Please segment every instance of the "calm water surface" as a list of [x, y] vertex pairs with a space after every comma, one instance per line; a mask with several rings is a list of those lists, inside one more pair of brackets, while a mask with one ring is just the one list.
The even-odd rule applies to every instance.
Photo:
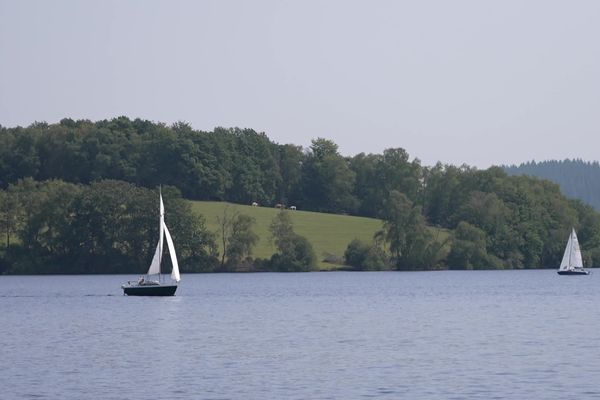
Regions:
[[0, 399], [360, 399], [364, 398], [415, 399], [600, 399], [600, 272], [586, 277], [562, 277], [550, 270], [535, 271], [417, 272], [185, 275], [174, 298], [124, 297], [118, 285], [133, 276], [0, 277]]

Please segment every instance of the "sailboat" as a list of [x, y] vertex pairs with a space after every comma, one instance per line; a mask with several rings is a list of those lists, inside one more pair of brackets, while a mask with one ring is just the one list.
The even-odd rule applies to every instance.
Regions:
[[[159, 240], [149, 269], [145, 277], [143, 275], [138, 281], [129, 281], [121, 286], [125, 295], [134, 296], [172, 296], [175, 294], [180, 278], [178, 263], [175, 249], [171, 235], [164, 221], [164, 206], [161, 192], [159, 192], [160, 203], [159, 208]], [[163, 255], [163, 246], [165, 237], [167, 244], [172, 266], [171, 278], [172, 282], [164, 282], [161, 273], [161, 262]]]
[[570, 235], [558, 272], [559, 275], [587, 275], [590, 273], [583, 268], [583, 262], [578, 240], [574, 227]]

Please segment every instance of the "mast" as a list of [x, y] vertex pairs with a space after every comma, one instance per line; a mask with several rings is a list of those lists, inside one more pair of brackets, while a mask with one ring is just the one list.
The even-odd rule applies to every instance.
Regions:
[[160, 187], [159, 189], [159, 238], [153, 258], [149, 269], [146, 275], [153, 275], [157, 274], [160, 282], [161, 275], [161, 266], [160, 266], [163, 253], [163, 242], [164, 232], [163, 228], [164, 222], [164, 207]]
[[164, 207], [162, 197], [162, 192], [161, 185], [159, 185], [159, 242], [159, 247], [160, 251], [159, 258], [159, 282], [161, 282], [161, 276], [160, 263], [162, 262], [164, 239]]

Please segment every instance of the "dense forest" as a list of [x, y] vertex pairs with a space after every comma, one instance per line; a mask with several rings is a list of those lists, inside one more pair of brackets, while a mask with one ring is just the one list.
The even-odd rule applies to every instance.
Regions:
[[579, 199], [593, 206], [596, 210], [600, 211], [600, 164], [596, 161], [592, 162], [588, 162], [578, 159], [574, 160], [567, 159], [560, 161], [548, 161], [538, 162], [532, 161], [518, 165], [504, 166], [505, 171], [511, 175], [529, 175], [549, 180], [558, 184], [565, 195], [571, 198]]
[[[169, 218], [174, 219], [173, 234], [182, 247], [183, 271], [228, 270], [223, 255], [216, 254], [215, 240], [229, 241], [235, 237], [220, 239], [205, 229], [202, 219], [193, 217], [182, 199], [219, 200], [245, 204], [256, 203], [270, 206], [281, 204], [307, 210], [382, 218], [385, 227], [368, 243], [349, 243], [345, 261], [358, 269], [521, 268], [557, 267], [571, 226], [577, 228], [587, 265], [600, 264], [600, 214], [580, 201], [566, 198], [555, 183], [528, 176], [510, 176], [500, 166], [481, 171], [467, 166], [437, 165], [427, 168], [401, 148], [388, 148], [381, 154], [360, 154], [350, 157], [342, 156], [334, 142], [321, 138], [314, 139], [309, 148], [272, 142], [265, 134], [248, 129], [216, 129], [210, 132], [194, 130], [187, 123], [165, 124], [123, 117], [95, 122], [65, 119], [56, 124], [35, 123], [27, 127], [0, 128], [0, 190], [2, 230], [6, 237], [2, 265], [6, 272], [58, 272], [58, 265], [72, 265], [69, 271], [100, 272], [138, 272], [152, 251], [138, 240], [153, 244], [154, 222], [141, 215], [141, 210], [155, 209], [148, 202], [157, 200], [153, 189], [166, 184], [170, 201], [177, 205]], [[255, 265], [286, 271], [285, 265], [299, 265], [293, 270], [309, 270], [314, 261], [309, 244], [295, 233], [283, 215], [272, 227], [279, 252], [270, 263], [258, 259]], [[227, 254], [227, 258], [250, 264], [249, 242], [239, 243], [240, 238], [251, 238], [252, 220], [229, 221], [231, 226], [244, 226], [243, 231], [234, 231], [241, 254]], [[449, 240], [439, 243], [427, 226], [443, 227], [451, 232]], [[111, 216], [102, 218], [99, 209]]]

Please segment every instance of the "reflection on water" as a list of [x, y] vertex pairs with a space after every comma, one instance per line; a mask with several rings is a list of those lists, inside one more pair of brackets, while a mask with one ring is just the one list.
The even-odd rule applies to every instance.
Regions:
[[88, 276], [0, 277], [0, 293], [2, 366], [0, 398], [102, 399], [342, 399], [365, 398], [449, 399], [453, 398], [576, 399], [600, 397], [600, 388], [593, 379], [600, 373], [600, 357], [596, 354], [600, 330], [598, 278], [594, 275], [583, 277], [560, 277], [553, 271], [488, 271], [476, 272], [248, 274], [185, 275], [175, 298], [122, 297], [120, 285], [128, 276]]

